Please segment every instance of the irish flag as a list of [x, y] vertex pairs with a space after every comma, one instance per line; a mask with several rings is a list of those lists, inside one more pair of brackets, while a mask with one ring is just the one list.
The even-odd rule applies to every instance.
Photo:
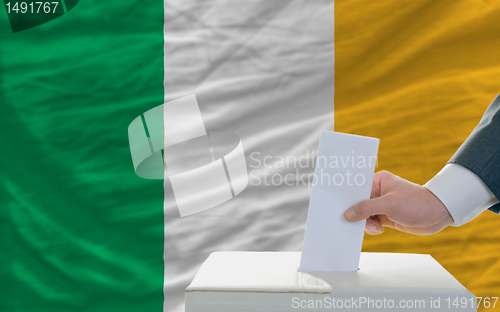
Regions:
[[[125, 1], [68, 1], [42, 2], [42, 18], [35, 1], [5, 1], [0, 17], [0, 311], [28, 312], [184, 311], [184, 291], [208, 255], [215, 251], [301, 251], [317, 143], [322, 129], [381, 138], [378, 166], [421, 185], [438, 172], [472, 130], [495, 95], [500, 92], [499, 24], [500, 4], [468, 0], [364, 1], [291, 0]], [[487, 212], [461, 228], [450, 228], [430, 237], [419, 237], [388, 230], [380, 237], [365, 236], [363, 251], [426, 253], [434, 257], [478, 298], [499, 296], [499, 218]]]

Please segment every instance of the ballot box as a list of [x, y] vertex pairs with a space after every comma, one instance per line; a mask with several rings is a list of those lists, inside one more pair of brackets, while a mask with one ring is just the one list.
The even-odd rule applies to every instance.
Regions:
[[434, 259], [430, 255], [393, 253], [361, 253], [358, 272], [312, 272], [306, 273], [298, 271], [301, 256], [301, 252], [215, 252], [210, 255], [200, 268], [192, 282], [185, 290], [185, 300], [186, 312], [268, 312], [295, 311], [476, 311], [476, 297], [463, 286]]

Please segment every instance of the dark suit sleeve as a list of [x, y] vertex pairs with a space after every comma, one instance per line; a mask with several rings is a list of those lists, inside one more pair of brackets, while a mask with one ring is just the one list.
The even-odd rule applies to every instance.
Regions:
[[[464, 143], [463, 143], [449, 162], [459, 164], [475, 173], [488, 187], [497, 198], [500, 199], [500, 93], [489, 106], [478, 125]], [[500, 204], [496, 204], [488, 209], [498, 214], [500, 213]]]

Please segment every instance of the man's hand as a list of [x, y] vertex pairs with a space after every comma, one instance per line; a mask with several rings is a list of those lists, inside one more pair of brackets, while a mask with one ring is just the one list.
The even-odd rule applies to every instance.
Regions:
[[345, 219], [352, 222], [367, 219], [365, 230], [369, 234], [379, 234], [383, 232], [383, 226], [387, 226], [405, 232], [422, 235], [434, 234], [453, 223], [453, 219], [446, 208], [436, 196], [424, 187], [401, 178], [386, 171], [382, 171], [375, 174], [372, 186], [371, 199], [363, 201], [346, 210], [344, 214]]

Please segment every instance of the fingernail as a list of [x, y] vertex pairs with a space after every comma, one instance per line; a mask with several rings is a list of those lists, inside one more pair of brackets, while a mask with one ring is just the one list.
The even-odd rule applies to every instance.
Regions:
[[378, 229], [378, 228], [375, 224], [371, 224], [367, 227], [373, 232], [379, 232]]
[[356, 214], [354, 209], [350, 209], [349, 216], [350, 214], [350, 218], [354, 220], [356, 218]]

